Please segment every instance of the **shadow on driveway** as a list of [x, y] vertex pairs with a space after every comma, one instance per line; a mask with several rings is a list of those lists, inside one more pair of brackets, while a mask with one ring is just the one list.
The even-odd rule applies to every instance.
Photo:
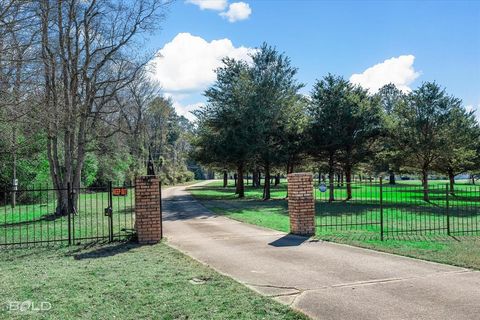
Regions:
[[288, 234], [274, 241], [269, 243], [270, 246], [279, 247], [283, 247], [298, 246], [300, 245], [309, 239], [309, 237], [306, 237], [292, 234]]

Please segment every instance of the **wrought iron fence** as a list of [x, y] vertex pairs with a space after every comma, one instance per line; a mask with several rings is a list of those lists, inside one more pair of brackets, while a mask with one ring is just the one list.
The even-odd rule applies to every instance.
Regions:
[[[87, 187], [58, 189], [46, 186], [34, 186], [22, 188], [15, 190], [11, 189], [0, 191], [0, 246], [13, 246], [61, 243], [76, 244], [99, 240], [120, 240], [132, 236], [134, 232], [134, 185], [108, 183], [107, 185], [98, 187]], [[68, 204], [63, 212], [57, 210], [60, 194], [67, 195]], [[14, 194], [16, 199], [15, 204], [11, 201]]]
[[315, 187], [316, 210], [316, 220], [317, 234], [350, 234], [355, 233], [365, 235], [379, 235], [382, 240], [387, 236], [414, 235], [430, 236], [443, 235], [451, 236], [460, 235], [480, 235], [480, 186], [461, 184], [455, 184], [454, 192], [450, 190], [449, 184], [440, 184], [433, 182], [426, 190], [423, 186], [403, 181], [396, 184], [387, 184], [380, 179], [360, 182], [325, 184], [321, 183]]

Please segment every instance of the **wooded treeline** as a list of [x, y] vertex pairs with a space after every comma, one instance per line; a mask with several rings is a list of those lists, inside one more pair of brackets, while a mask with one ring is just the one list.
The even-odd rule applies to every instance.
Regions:
[[171, 100], [163, 97], [158, 86], [151, 81], [148, 74], [149, 62], [153, 55], [144, 52], [144, 44], [150, 34], [159, 30], [169, 6], [169, 0], [110, 1], [54, 0], [31, 1], [1, 0], [0, 7], [0, 188], [12, 188], [13, 179], [18, 179], [20, 185], [52, 183], [58, 194], [57, 215], [65, 214], [67, 207], [66, 191], [68, 184], [73, 188], [94, 185], [104, 185], [106, 181], [131, 181], [134, 176], [147, 173], [145, 167], [150, 149], [156, 167], [166, 184], [193, 179], [193, 173], [186, 169], [192, 127], [188, 120], [176, 114]]
[[[298, 91], [304, 86], [296, 80], [297, 69], [293, 67], [288, 57], [269, 45], [264, 44], [252, 54], [250, 63], [227, 58], [216, 72], [217, 80], [205, 93], [207, 105], [197, 112], [198, 126], [195, 138], [194, 157], [199, 161], [223, 173], [225, 178], [230, 171], [236, 172], [238, 197], [244, 197], [244, 174], [251, 173], [255, 187], [260, 185], [259, 176], [264, 175], [264, 199], [270, 199], [270, 177], [275, 174], [277, 184], [279, 175], [304, 170], [315, 172], [321, 177], [326, 174], [326, 183], [332, 190], [336, 176], [344, 177], [347, 188], [347, 200], [352, 196], [351, 183], [354, 172], [370, 176], [389, 176], [389, 182], [394, 184], [396, 175], [405, 174], [420, 174], [424, 188], [424, 200], [429, 200], [428, 183], [429, 175], [436, 173], [450, 178], [451, 192], [454, 192], [454, 176], [463, 173], [470, 173], [473, 179], [480, 171], [480, 127], [473, 112], [465, 109], [461, 100], [447, 93], [445, 89], [433, 82], [425, 82], [412, 92], [402, 92], [392, 84], [385, 85], [375, 94], [338, 76], [328, 74], [314, 84], [309, 96], [304, 96]], [[330, 191], [330, 200], [334, 200], [334, 193]]]

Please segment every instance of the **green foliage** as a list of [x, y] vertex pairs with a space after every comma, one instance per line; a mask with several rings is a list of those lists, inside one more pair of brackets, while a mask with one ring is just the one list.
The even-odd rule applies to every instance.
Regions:
[[468, 112], [462, 107], [457, 106], [448, 113], [448, 120], [442, 129], [444, 136], [443, 140], [444, 144], [442, 151], [434, 164], [435, 170], [446, 175], [451, 177], [475, 168], [477, 163], [475, 162], [480, 144], [480, 127], [476, 120], [473, 112]]
[[[23, 129], [17, 132], [17, 138], [15, 150], [17, 155], [16, 168], [16, 174], [20, 187], [29, 188], [50, 185], [50, 172], [45, 149], [45, 137], [39, 134], [30, 134], [25, 129], [26, 134], [22, 133]], [[0, 123], [0, 150], [4, 151], [0, 153], [0, 189], [12, 189], [13, 169], [14, 164], [13, 157], [14, 150], [12, 142], [12, 134], [11, 127]], [[39, 193], [33, 192], [26, 194], [21, 194], [17, 200], [20, 203], [26, 203], [34, 200], [39, 197]], [[2, 201], [4, 195], [0, 194], [0, 201]]]
[[[160, 97], [156, 97], [148, 106], [146, 113], [146, 137], [144, 150], [150, 150], [156, 168], [156, 172], [162, 179], [165, 184], [171, 184], [187, 182], [194, 180], [194, 173], [189, 170], [187, 166], [187, 162], [190, 150], [190, 141], [192, 138], [192, 125], [185, 117], [177, 115], [175, 111], [171, 100]], [[142, 168], [144, 174], [145, 170]]]
[[406, 95], [392, 84], [388, 84], [383, 86], [376, 95], [383, 109], [383, 115], [384, 133], [383, 138], [377, 143], [376, 147], [377, 151], [374, 157], [371, 159], [372, 163], [372, 167], [375, 172], [388, 172], [391, 176], [399, 172], [404, 162], [405, 157], [407, 156], [402, 149], [397, 147], [395, 139], [398, 120], [393, 111], [400, 107], [400, 104], [405, 103]]
[[342, 147], [343, 142], [340, 133], [344, 127], [342, 120], [342, 115], [347, 105], [347, 98], [349, 90], [351, 90], [351, 86], [345, 79], [329, 74], [320, 81], [315, 82], [311, 95], [311, 103], [308, 107], [308, 111], [310, 119], [308, 131], [311, 142], [309, 151], [317, 157], [321, 157], [326, 153], [330, 156], [335, 156]]
[[[248, 165], [253, 167], [262, 166], [267, 177], [265, 185], [265, 199], [270, 198], [270, 189], [268, 179], [273, 166], [282, 164], [297, 155], [300, 148], [300, 137], [305, 119], [301, 117], [303, 113], [304, 99], [297, 93], [302, 86], [295, 78], [298, 69], [291, 66], [290, 58], [264, 43], [251, 57], [252, 65], [229, 58], [223, 60], [223, 66], [216, 70], [218, 80], [204, 93], [208, 100], [207, 105], [196, 113], [198, 120], [197, 136], [194, 141], [195, 149], [193, 155], [200, 162], [225, 170], [235, 168], [242, 177], [244, 168]], [[241, 198], [244, 192], [241, 182], [238, 192]]]
[[396, 127], [394, 139], [397, 148], [401, 150], [404, 154], [409, 156], [405, 159], [407, 165], [421, 172], [423, 183], [425, 188], [424, 195], [424, 200], [429, 201], [428, 188], [428, 174], [433, 168], [435, 162], [439, 160], [441, 156], [447, 152], [449, 147], [448, 129], [453, 113], [461, 107], [461, 100], [447, 94], [445, 90], [441, 88], [436, 83], [426, 82], [407, 96], [404, 103], [399, 103], [393, 111], [398, 122]]
[[98, 169], [99, 164], [97, 158], [94, 154], [89, 153], [86, 156], [82, 173], [82, 181], [84, 185], [89, 186], [96, 180], [99, 167]]
[[298, 107], [301, 96], [297, 93], [304, 85], [300, 83], [295, 79], [299, 69], [292, 66], [289, 58], [283, 53], [278, 52], [275, 48], [264, 43], [258, 51], [252, 55], [253, 65], [250, 70], [250, 75], [252, 83], [253, 95], [251, 104], [254, 112], [254, 122], [252, 127], [253, 133], [256, 138], [255, 151], [266, 171], [271, 165], [280, 164], [285, 155], [281, 152], [285, 141], [284, 138], [290, 128], [290, 132], [295, 131], [294, 124], [296, 123], [290, 119], [296, 116], [294, 107]]
[[444, 133], [449, 121], [449, 116], [454, 108], [459, 108], [462, 102], [458, 99], [447, 95], [444, 89], [442, 89], [435, 83], [426, 82], [407, 96], [405, 103], [398, 104], [394, 111], [395, 115], [398, 119], [395, 139], [398, 148], [402, 148], [406, 153], [410, 155], [410, 165], [421, 170], [427, 170], [431, 169], [431, 164], [445, 151], [446, 141], [446, 137]]

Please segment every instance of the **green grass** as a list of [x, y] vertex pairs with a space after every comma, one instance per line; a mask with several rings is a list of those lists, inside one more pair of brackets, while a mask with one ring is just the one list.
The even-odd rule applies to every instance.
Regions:
[[[0, 251], [0, 281], [2, 285], [0, 292], [0, 319], [129, 319], [308, 319], [301, 314], [266, 297], [261, 296], [242, 285], [189, 258], [164, 244], [149, 246], [141, 246], [131, 243], [115, 243], [107, 246], [95, 246], [88, 248], [62, 248], [55, 250], [43, 248], [7, 250]], [[37, 305], [44, 301], [49, 303], [52, 309], [41, 311], [9, 311], [8, 306], [10, 301], [29, 301]]]
[[[350, 202], [338, 201], [329, 203], [320, 198], [320, 193], [317, 189], [316, 202], [316, 237], [323, 240], [343, 243], [423, 259], [472, 268], [480, 269], [480, 243], [477, 232], [473, 232], [468, 236], [453, 232], [453, 237], [446, 236], [446, 220], [444, 204], [439, 200], [428, 203], [423, 201], [417, 191], [420, 185], [418, 181], [402, 181], [396, 187], [386, 186], [392, 192], [397, 191], [396, 202], [386, 202], [384, 208], [384, 218], [386, 241], [380, 241], [380, 227], [379, 192], [378, 188], [367, 185], [353, 190], [353, 198]], [[289, 233], [289, 222], [287, 202], [281, 198], [286, 196], [286, 187], [284, 182], [274, 190], [277, 200], [261, 201], [262, 189], [247, 187], [245, 199], [237, 199], [234, 194], [234, 187], [222, 188], [221, 182], [216, 181], [207, 185], [199, 187], [190, 187], [189, 191], [207, 207], [216, 213], [241, 221]], [[450, 199], [450, 220], [452, 231], [469, 228], [476, 230], [480, 229], [479, 206], [471, 185], [456, 184], [457, 193], [469, 194], [467, 199], [461, 198], [461, 204], [457, 204], [455, 199]], [[424, 229], [432, 226], [444, 230], [432, 232]], [[446, 181], [436, 181], [431, 184], [444, 187]], [[339, 194], [346, 191], [339, 187]], [[459, 208], [452, 208], [455, 203]], [[403, 231], [416, 230], [411, 232]]]

